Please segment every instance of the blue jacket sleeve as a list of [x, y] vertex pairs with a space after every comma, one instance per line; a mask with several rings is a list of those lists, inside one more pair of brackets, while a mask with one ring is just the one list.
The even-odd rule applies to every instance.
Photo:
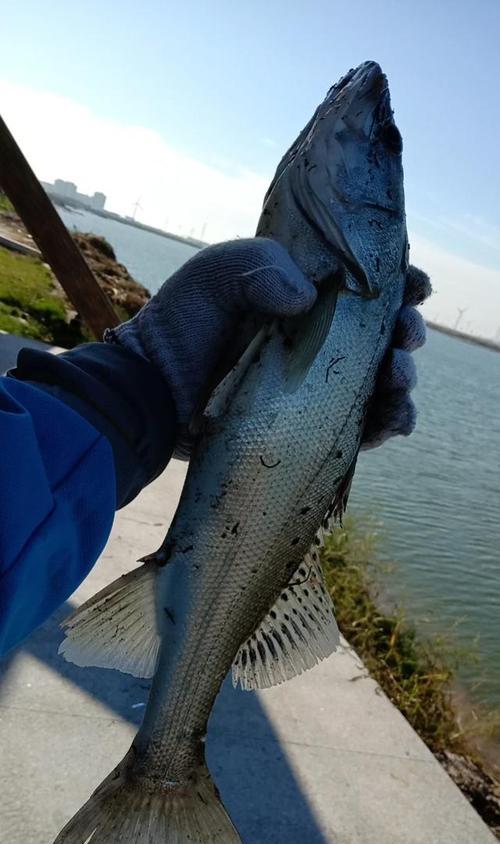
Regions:
[[0, 481], [0, 654], [8, 650], [44, 620], [70, 595], [92, 567], [105, 543], [112, 525], [116, 496], [112, 449], [107, 439], [75, 412], [56, 399], [33, 387], [11, 379], [2, 378], [0, 382], [0, 439], [2, 446], [2, 467]]
[[175, 412], [167, 388], [146, 361], [121, 348], [104, 344], [89, 344], [57, 357], [28, 349], [21, 352], [13, 377], [0, 377], [0, 432], [1, 454], [0, 494], [0, 655], [15, 646], [67, 599], [89, 572], [108, 539], [116, 508], [128, 502], [163, 469], [171, 455], [175, 437]]

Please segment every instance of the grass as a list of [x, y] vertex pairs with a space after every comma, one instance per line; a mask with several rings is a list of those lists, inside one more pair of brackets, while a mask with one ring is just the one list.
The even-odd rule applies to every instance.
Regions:
[[361, 530], [349, 516], [343, 526], [336, 529], [327, 539], [322, 558], [327, 586], [334, 600], [337, 620], [343, 634], [362, 659], [368, 671], [433, 752], [448, 750], [458, 753], [465, 752], [465, 738], [452, 705], [451, 687], [461, 655], [443, 638], [435, 638], [431, 641], [419, 641], [414, 627], [406, 622], [402, 610], [388, 615], [379, 609], [377, 578], [373, 564], [376, 539], [372, 533]]
[[[11, 252], [0, 246], [0, 330], [70, 348], [81, 343], [93, 341], [93, 335], [75, 311], [73, 306], [46, 265], [38, 258]], [[131, 318], [148, 297], [147, 291], [130, 277], [121, 265], [113, 262], [114, 253], [110, 244], [100, 237], [87, 235], [77, 235], [77, 243], [96, 278], [111, 299], [118, 317], [122, 322]], [[0, 190], [0, 199], [4, 198]]]
[[14, 213], [14, 207], [6, 195], [0, 190], [0, 213]]
[[17, 254], [0, 247], [0, 329], [9, 332], [59, 345], [72, 345], [85, 339], [78, 327], [75, 331], [68, 323], [66, 303], [56, 288], [52, 277], [46, 266], [37, 258]]

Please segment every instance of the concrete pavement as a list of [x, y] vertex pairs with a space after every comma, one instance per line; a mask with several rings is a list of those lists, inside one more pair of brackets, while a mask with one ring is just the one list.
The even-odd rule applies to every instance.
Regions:
[[[377, 688], [354, 653], [348, 647], [303, 676], [263, 693], [236, 692], [226, 683], [218, 699], [209, 728], [207, 748], [209, 765], [245, 844], [459, 844], [492, 844], [494, 837], [399, 712]], [[126, 751], [144, 711], [149, 684], [110, 670], [76, 668], [56, 656], [60, 635], [57, 622], [71, 609], [67, 605], [0, 666], [0, 844], [51, 844], [57, 832]], [[110, 540], [97, 565], [70, 602], [75, 605], [136, 564], [136, 559], [159, 545], [173, 513], [184, 475], [184, 465], [174, 461], [160, 478], [117, 516]], [[3, 340], [0, 336], [0, 362]]]
[[35, 247], [27, 245], [18, 240], [7, 237], [4, 235], [0, 234], [0, 246], [25, 255], [40, 258], [42, 257], [40, 251]]

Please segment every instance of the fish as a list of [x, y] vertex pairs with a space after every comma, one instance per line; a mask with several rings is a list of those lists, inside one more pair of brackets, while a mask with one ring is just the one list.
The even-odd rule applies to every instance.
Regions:
[[223, 805], [205, 761], [204, 746], [208, 719], [224, 678], [232, 669], [233, 683], [247, 690], [266, 688], [302, 673], [336, 650], [340, 642], [332, 602], [323, 582], [319, 554], [326, 531], [346, 506], [370, 400], [403, 298], [409, 256], [404, 201], [401, 136], [394, 121], [387, 79], [377, 62], [369, 61], [353, 69], [334, 85], [278, 166], [265, 199], [256, 235], [278, 240], [317, 287], [317, 300], [309, 312], [292, 318], [273, 320], [261, 326], [243, 355], [210, 396], [174, 520], [160, 549], [144, 558], [143, 565], [102, 590], [66, 621], [61, 653], [76, 664], [102, 666], [153, 679], [144, 720], [126, 756], [58, 835], [54, 844], [128, 844], [236, 844], [242, 840]]

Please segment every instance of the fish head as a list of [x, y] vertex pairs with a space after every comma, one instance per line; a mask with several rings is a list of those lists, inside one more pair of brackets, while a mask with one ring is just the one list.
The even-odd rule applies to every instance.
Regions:
[[377, 62], [369, 61], [351, 70], [333, 87], [280, 163], [265, 199], [257, 234], [279, 240], [305, 274], [317, 284], [333, 274], [341, 274], [344, 288], [371, 298], [376, 297], [397, 278], [406, 272], [408, 261], [408, 248], [405, 218], [401, 135], [394, 121], [387, 79]]

